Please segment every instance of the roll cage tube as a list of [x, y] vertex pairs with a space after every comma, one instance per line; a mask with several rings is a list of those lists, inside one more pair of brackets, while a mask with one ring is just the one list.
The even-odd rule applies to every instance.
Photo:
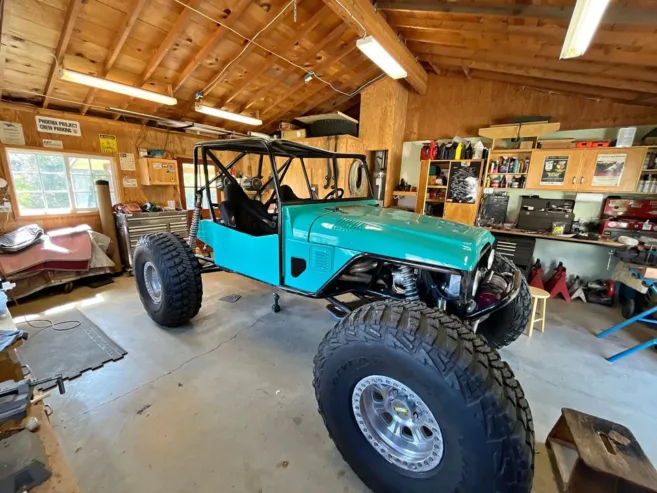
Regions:
[[[337, 174], [338, 168], [337, 159], [343, 158], [358, 161], [363, 168], [367, 177], [369, 197], [362, 197], [340, 200], [360, 200], [374, 197], [372, 184], [364, 155], [339, 153], [284, 140], [274, 141], [257, 138], [240, 139], [203, 142], [196, 145], [194, 149], [194, 182], [195, 196], [199, 194], [205, 194], [208, 200], [210, 214], [214, 223], [218, 220], [214, 209], [220, 204], [213, 203], [210, 190], [210, 186], [225, 175], [230, 182], [239, 185], [235, 179], [230, 173], [231, 169], [247, 155], [252, 154], [259, 155], [257, 175], [261, 179], [265, 156], [269, 156], [271, 176], [256, 192], [260, 199], [264, 190], [274, 181], [274, 190], [267, 204], [272, 204], [275, 195], [277, 203], [277, 210], [280, 210], [280, 185], [295, 158], [299, 159], [302, 169], [310, 200], [314, 202], [337, 200], [337, 197], [330, 199], [320, 199], [313, 191], [308, 176], [304, 158], [326, 158], [331, 161], [333, 170], [332, 190], [338, 189]], [[225, 166], [213, 151], [230, 151], [240, 153], [229, 163]], [[209, 180], [208, 165], [208, 157], [218, 167], [219, 172], [213, 179]], [[276, 157], [288, 157], [280, 168], [276, 168]], [[200, 186], [199, 173], [199, 164], [203, 166], [204, 185]], [[199, 163], [199, 151], [201, 160]]]

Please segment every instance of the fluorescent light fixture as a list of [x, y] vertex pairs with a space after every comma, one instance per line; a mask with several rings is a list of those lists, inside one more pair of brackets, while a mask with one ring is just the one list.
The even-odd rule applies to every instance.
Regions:
[[153, 121], [159, 125], [174, 128], [181, 128], [183, 129], [192, 126], [192, 122], [185, 122], [140, 112], [114, 107], [106, 107], [105, 110], [125, 116], [136, 118], [145, 119]]
[[259, 119], [251, 117], [244, 115], [238, 114], [215, 108], [210, 107], [197, 102], [195, 105], [195, 111], [220, 118], [225, 119], [231, 120], [250, 125], [262, 125], [263, 122]]
[[385, 50], [373, 36], [368, 36], [357, 40], [357, 47], [387, 74], [394, 79], [399, 79], [407, 77], [407, 71]]
[[73, 71], [66, 69], [61, 69], [59, 75], [60, 80], [71, 82], [133, 97], [146, 100], [165, 105], [172, 106], [177, 104], [176, 98], [134, 87], [104, 79]]
[[605, 12], [611, 0], [577, 0], [570, 22], [560, 56], [560, 59], [565, 59], [578, 57], [583, 55], [588, 48], [595, 34]]

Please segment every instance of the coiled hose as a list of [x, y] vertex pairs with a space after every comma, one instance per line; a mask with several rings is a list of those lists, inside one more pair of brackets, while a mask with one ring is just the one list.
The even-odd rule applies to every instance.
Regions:
[[400, 267], [401, 279], [404, 285], [406, 299], [410, 301], [419, 301], [419, 295], [417, 287], [416, 278], [415, 274], [412, 268], [406, 265]]

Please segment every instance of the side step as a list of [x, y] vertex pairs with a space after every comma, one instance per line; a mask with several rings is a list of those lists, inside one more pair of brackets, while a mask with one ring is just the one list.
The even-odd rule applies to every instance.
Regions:
[[351, 312], [364, 305], [383, 299], [382, 297], [371, 297], [359, 296], [359, 298], [355, 300], [347, 302], [343, 302], [334, 297], [327, 297], [326, 299], [330, 302], [326, 307], [333, 317], [339, 320], [350, 314]]

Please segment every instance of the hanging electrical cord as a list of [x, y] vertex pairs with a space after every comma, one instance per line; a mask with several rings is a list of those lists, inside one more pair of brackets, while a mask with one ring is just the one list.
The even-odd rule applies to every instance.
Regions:
[[[214, 81], [221, 77], [226, 70], [247, 49], [250, 44], [254, 44], [263, 50], [310, 75], [331, 88], [334, 91], [345, 96], [352, 97], [372, 83], [377, 81], [382, 75], [375, 78], [349, 93], [343, 91], [337, 88], [330, 82], [319, 76], [314, 72], [308, 70], [304, 67], [273, 51], [254, 40], [258, 36], [265, 30], [295, 1], [291, 0], [279, 14], [268, 24], [252, 38], [247, 37], [226, 24], [188, 5], [181, 0], [173, 0], [176, 2], [212, 22], [225, 28], [238, 36], [248, 42], [238, 55], [232, 60], [228, 64], [216, 78], [201, 91], [199, 91], [201, 96]], [[365, 36], [367, 34], [364, 27], [351, 13], [343, 4], [338, 1], [339, 5], [348, 13], [361, 28]]]

